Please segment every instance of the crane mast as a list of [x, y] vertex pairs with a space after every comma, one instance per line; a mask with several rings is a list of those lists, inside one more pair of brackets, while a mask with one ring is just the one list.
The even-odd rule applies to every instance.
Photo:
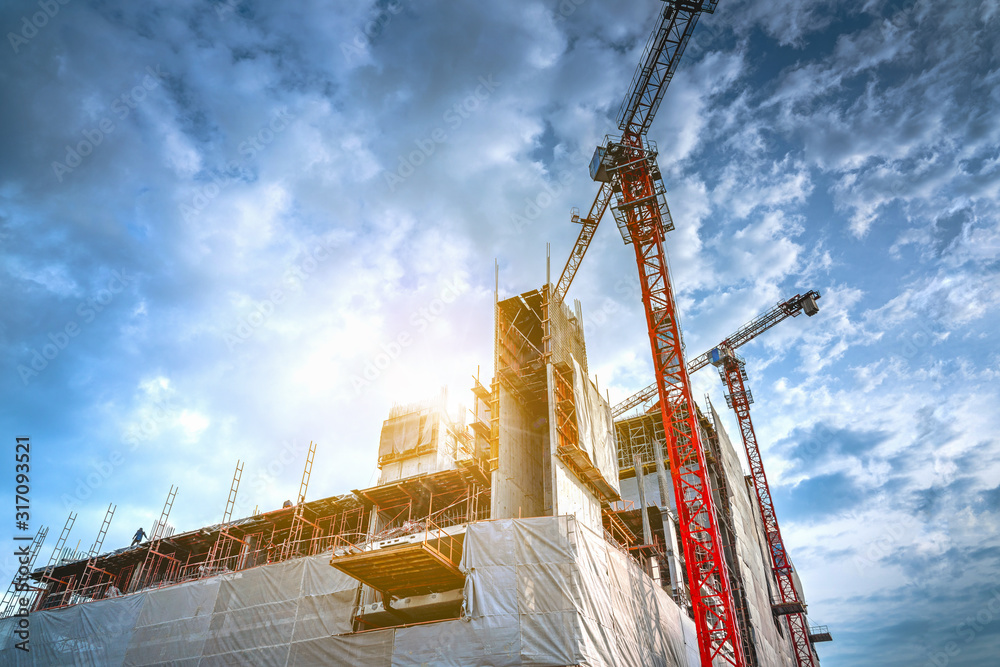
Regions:
[[721, 346], [715, 349], [722, 351], [712, 363], [718, 366], [720, 374], [728, 389], [727, 401], [735, 412], [750, 468], [754, 488], [758, 501], [772, 567], [780, 598], [773, 608], [779, 615], [785, 615], [793, 646], [798, 667], [814, 667], [818, 664], [813, 652], [803, 606], [793, 579], [793, 569], [783, 542], [750, 414], [749, 406], [754, 401], [746, 385], [745, 362], [728, 347]]
[[[817, 300], [821, 297], [820, 293], [811, 289], [803, 295], [798, 294], [778, 304], [749, 322], [728, 337], [717, 346], [690, 360], [687, 367], [690, 375], [718, 359], [720, 352], [723, 348], [734, 350], [790, 317], [796, 317], [803, 312], [810, 317], [818, 312]], [[658, 394], [655, 382], [625, 399], [612, 408], [612, 415], [615, 419], [637, 406], [645, 403]]]
[[[797, 294], [750, 321], [716, 346], [688, 362], [688, 372], [692, 373], [710, 364], [717, 366], [729, 393], [726, 397], [728, 405], [735, 411], [751, 472], [769, 550], [770, 560], [780, 596], [775, 608], [778, 613], [786, 616], [798, 667], [813, 667], [817, 664], [812, 650], [804, 610], [792, 577], [792, 569], [780, 532], [749, 410], [754, 398], [746, 384], [745, 361], [735, 353], [736, 349], [788, 318], [804, 313], [810, 317], [818, 312], [819, 291], [811, 290], [803, 294]], [[657, 394], [657, 385], [654, 383], [615, 406], [611, 413], [616, 417], [645, 402]]]
[[[713, 13], [718, 1], [673, 0], [666, 2], [658, 24], [648, 39], [642, 59], [633, 77], [629, 90], [621, 105], [618, 115], [618, 126], [623, 133], [638, 137], [645, 136], [658, 109], [667, 86], [671, 80], [701, 12]], [[553, 293], [553, 300], [563, 301], [610, 200], [612, 185], [608, 179], [602, 185], [586, 217], [573, 216], [573, 222], [583, 225]], [[659, 172], [654, 163], [655, 179], [659, 182]], [[590, 170], [594, 177], [594, 164]], [[668, 224], [667, 232], [673, 228]]]
[[703, 447], [699, 435], [687, 368], [684, 360], [675, 299], [664, 247], [664, 234], [673, 228], [660, 171], [656, 162], [657, 148], [644, 138], [702, 11], [714, 11], [716, 1], [666, 0], [617, 117], [621, 138], [615, 142], [608, 137], [596, 150], [590, 166], [591, 178], [603, 184], [560, 281], [559, 296], [564, 296], [611, 194], [616, 199], [612, 210], [623, 239], [634, 247], [665, 433], [694, 616], [702, 667], [710, 667], [718, 660], [739, 667], [746, 666]]
[[737, 413], [768, 540], [773, 569], [782, 599], [775, 609], [787, 617], [799, 667], [815, 665], [802, 606], [792, 579], [792, 571], [780, 534], [749, 413], [752, 398], [744, 383], [745, 371], [735, 349], [788, 317], [818, 312], [814, 290], [791, 298], [746, 325], [718, 346], [685, 364], [676, 304], [664, 247], [665, 233], [674, 229], [657, 160], [657, 146], [645, 137], [702, 11], [713, 12], [718, 0], [666, 0], [656, 26], [650, 36], [617, 118], [621, 136], [616, 142], [609, 137], [597, 149], [589, 167], [592, 179], [602, 184], [586, 217], [573, 214], [573, 222], [581, 225], [580, 233], [552, 294], [553, 301], [563, 301], [613, 196], [612, 211], [624, 241], [634, 248], [657, 381], [612, 409], [614, 417], [657, 396], [664, 428], [702, 666], [711, 667], [718, 659], [737, 667], [747, 664], [728, 575], [708, 472], [692, 398], [689, 374], [711, 363], [717, 365], [730, 393], [727, 398]]

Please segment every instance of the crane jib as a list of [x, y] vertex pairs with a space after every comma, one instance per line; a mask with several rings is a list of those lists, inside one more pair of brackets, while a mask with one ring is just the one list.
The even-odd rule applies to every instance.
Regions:
[[660, 20], [647, 41], [643, 55], [633, 77], [629, 90], [621, 105], [617, 119], [619, 128], [623, 133], [640, 136], [647, 132], [657, 111], [667, 86], [672, 78], [702, 11], [713, 11], [716, 3], [667, 1], [664, 5]]
[[[789, 317], [794, 317], [803, 312], [810, 318], [820, 310], [817, 301], [822, 296], [817, 290], [811, 290], [802, 295], [798, 294], [778, 304], [768, 311], [755, 318], [732, 334], [717, 346], [688, 361], [687, 368], [689, 375], [712, 363], [717, 363], [720, 359], [719, 350], [723, 348], [733, 351]], [[612, 408], [612, 415], [615, 419], [637, 406], [647, 402], [657, 394], [656, 383], [654, 383], [635, 393]]]

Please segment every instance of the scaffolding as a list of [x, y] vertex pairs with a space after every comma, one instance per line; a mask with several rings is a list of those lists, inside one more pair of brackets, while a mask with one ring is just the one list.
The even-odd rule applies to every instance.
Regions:
[[385, 617], [394, 618], [393, 605], [397, 600], [421, 596], [435, 596], [434, 601], [445, 615], [456, 613], [457, 607], [453, 604], [441, 605], [440, 595], [463, 587], [465, 577], [459, 569], [464, 531], [468, 523], [490, 518], [490, 485], [483, 483], [481, 475], [458, 468], [423, 474], [353, 492], [363, 502], [368, 518], [368, 531], [363, 534], [342, 534], [334, 540], [330, 565], [366, 585], [359, 596], [355, 630], [386, 626]]
[[595, 496], [603, 505], [620, 500], [619, 493], [605, 478], [592, 456], [580, 446], [580, 440], [576, 404], [573, 385], [574, 371], [565, 364], [560, 363], [551, 365], [552, 371], [553, 399], [557, 434], [556, 455], [566, 466]]
[[[658, 411], [618, 420], [614, 423], [618, 442], [618, 457], [619, 477], [624, 480], [636, 476], [634, 457], [638, 454], [643, 466], [643, 473], [647, 474], [656, 470], [656, 442], [664, 443], [665, 435], [662, 419]], [[669, 461], [663, 461], [664, 465], [669, 466]]]
[[[296, 508], [285, 508], [239, 520], [231, 520], [231, 506], [227, 503], [227, 522], [186, 533], [159, 538], [142, 545], [63, 564], [52, 563], [52, 572], [45, 574], [48, 568], [32, 573], [32, 577], [46, 586], [38, 589], [38, 609], [55, 609], [211, 577], [223, 573], [236, 572], [289, 559], [331, 552], [336, 539], [357, 540], [368, 533], [364, 505], [354, 496], [349, 494], [301, 504], [299, 509], [305, 525], [312, 526], [308, 534], [301, 530], [297, 540], [293, 540], [292, 525]], [[164, 525], [176, 490], [172, 486], [160, 525]], [[106, 534], [106, 525], [114, 511], [110, 508], [101, 532]], [[234, 489], [241, 471], [239, 466], [234, 479]]]

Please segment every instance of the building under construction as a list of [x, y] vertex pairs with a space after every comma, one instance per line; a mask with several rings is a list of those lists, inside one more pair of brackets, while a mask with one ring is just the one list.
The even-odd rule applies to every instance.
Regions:
[[[497, 302], [496, 372], [490, 389], [475, 380], [471, 408], [458, 421], [448, 414], [444, 399], [393, 408], [378, 441], [378, 485], [319, 500], [305, 500], [315, 447], [310, 447], [299, 496], [292, 506], [231, 520], [242, 468], [238, 466], [223, 523], [167, 536], [154, 533], [149, 543], [108, 553], [63, 554], [66, 530], [48, 566], [33, 568], [30, 596], [30, 654], [15, 649], [19, 617], [11, 594], [4, 601], [2, 665], [702, 665], [689, 592], [660, 411], [634, 412], [613, 422], [612, 409], [588, 376], [581, 313], [548, 299], [552, 285]], [[786, 617], [805, 609], [782, 607], [755, 492], [713, 407], [708, 403], [697, 414], [708, 463], [747, 665], [796, 665]], [[172, 490], [157, 526], [166, 526], [176, 490]], [[825, 639], [823, 630], [812, 629], [812, 641]]]
[[[176, 491], [172, 488], [150, 540], [133, 548], [101, 553], [113, 506], [87, 553], [64, 550], [75, 516], [71, 515], [46, 566], [33, 567], [47, 533], [36, 534], [22, 571], [31, 576], [14, 580], [2, 605], [0, 663], [14, 665], [254, 665], [298, 667], [309, 665], [539, 665], [813, 667], [819, 663], [814, 644], [832, 638], [826, 628], [808, 625], [803, 588], [783, 542], [749, 411], [753, 399], [737, 348], [787, 318], [817, 313], [818, 292], [808, 292], [778, 304], [699, 357], [686, 361], [664, 243], [673, 226], [654, 144], [645, 136], [701, 13], [715, 11], [715, 0], [665, 0], [618, 115], [619, 136], [605, 138], [589, 166], [598, 191], [587, 214], [573, 213], [580, 234], [558, 281], [495, 303], [494, 375], [488, 387], [475, 378], [469, 413], [449, 416], [443, 397], [425, 404], [393, 407], [378, 443], [379, 484], [317, 501], [305, 499], [316, 446], [310, 446], [296, 503], [241, 519], [232, 519], [243, 466], [238, 463], [221, 524], [172, 535], [168, 522]], [[654, 384], [612, 407], [589, 376], [581, 309], [566, 306], [568, 288], [608, 207], [635, 257], [653, 360]], [[718, 368], [737, 420], [747, 471], [710, 402], [694, 403], [689, 375], [710, 364]], [[30, 653], [16, 648], [30, 627]]]

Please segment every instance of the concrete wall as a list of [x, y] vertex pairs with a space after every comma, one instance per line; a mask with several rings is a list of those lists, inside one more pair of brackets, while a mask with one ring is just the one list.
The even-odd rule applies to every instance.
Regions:
[[[598, 395], [594, 386], [579, 363], [571, 363], [577, 425], [581, 449], [589, 455], [611, 487], [617, 489], [619, 484], [617, 470], [617, 446], [608, 403]], [[548, 385], [550, 481], [552, 509], [552, 515], [575, 515], [583, 525], [597, 532], [603, 531], [601, 502], [588, 485], [579, 479], [574, 472], [557, 457], [558, 438], [556, 432], [556, 424], [553, 364], [548, 364]]]
[[497, 467], [492, 474], [491, 517], [495, 519], [539, 516], [545, 514], [545, 483], [543, 465], [543, 453], [549, 450], [547, 424], [536, 424], [521, 404], [501, 385], [500, 392], [500, 436]]

